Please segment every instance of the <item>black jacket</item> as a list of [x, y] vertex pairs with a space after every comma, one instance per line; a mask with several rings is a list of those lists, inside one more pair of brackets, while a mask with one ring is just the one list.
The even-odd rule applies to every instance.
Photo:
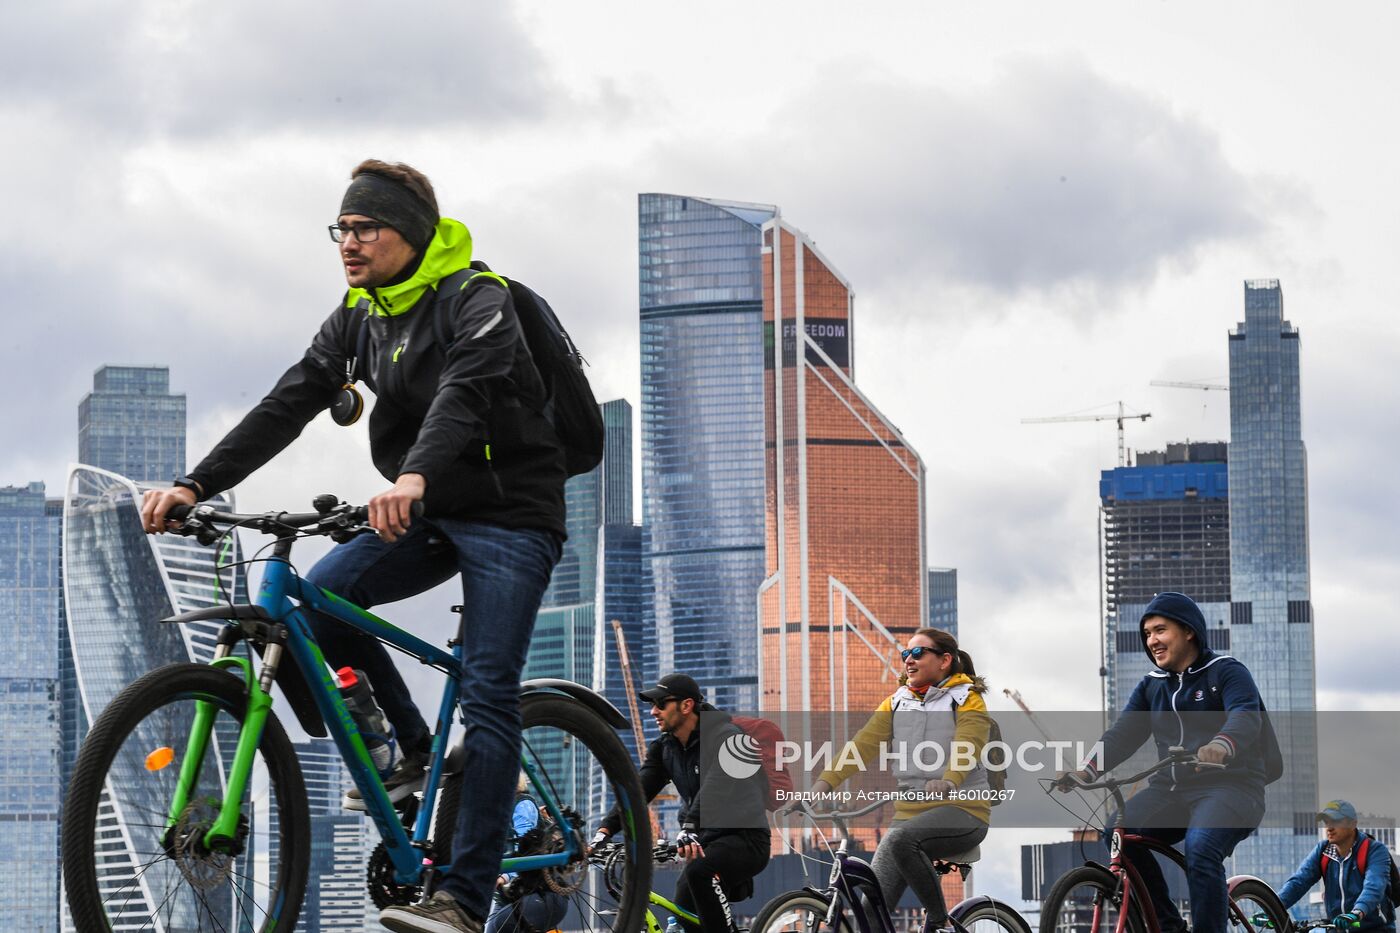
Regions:
[[[372, 458], [377, 470], [391, 483], [404, 473], [420, 473], [426, 478], [425, 515], [485, 521], [508, 527], [545, 529], [565, 536], [563, 487], [566, 477], [562, 451], [551, 422], [542, 412], [545, 392], [520, 329], [508, 289], [492, 276], [480, 276], [464, 290], [440, 295], [436, 285], [470, 259], [470, 246], [451, 239], [462, 226], [445, 218], [417, 270], [405, 282], [378, 290], [352, 290], [324, 322], [301, 360], [288, 370], [270, 392], [190, 473], [207, 497], [236, 485], [296, 439], [308, 422], [332, 403], [346, 380], [347, 363], [356, 357], [360, 327], [369, 327], [368, 359], [356, 362], [357, 373], [377, 396], [368, 424]], [[441, 347], [434, 331], [444, 326], [451, 348]], [[434, 315], [443, 315], [444, 322], [435, 328]]]
[[[732, 834], [751, 836], [766, 849], [768, 836], [765, 806], [767, 795], [766, 780], [737, 781], [727, 775], [717, 762], [701, 760], [727, 738], [742, 731], [726, 716], [705, 703], [699, 722], [707, 728], [717, 730], [715, 735], [707, 735], [703, 744], [699, 723], [684, 745], [669, 733], [664, 733], [648, 745], [644, 762], [639, 772], [644, 795], [649, 802], [669, 783], [673, 784], [682, 804], [679, 815], [680, 826], [695, 833], [702, 845], [720, 836]], [[620, 815], [616, 807], [603, 821], [602, 828], [615, 833], [620, 825]], [[711, 806], [721, 804], [722, 815], [717, 817], [702, 809], [708, 799]], [[715, 826], [716, 821], [737, 816], [738, 827]]]

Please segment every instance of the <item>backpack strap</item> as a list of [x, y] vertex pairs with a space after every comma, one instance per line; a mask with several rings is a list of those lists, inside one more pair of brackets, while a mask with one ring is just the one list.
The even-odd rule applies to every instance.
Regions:
[[[484, 262], [474, 259], [467, 268], [458, 270], [438, 281], [436, 288], [438, 296], [454, 294], [467, 288], [481, 276], [497, 282], [509, 291], [509, 283], [502, 277], [491, 271]], [[450, 349], [453, 340], [445, 319], [445, 312], [438, 309], [446, 302], [436, 301], [433, 308], [433, 319], [434, 337], [445, 353]]]
[[1357, 842], [1356, 859], [1356, 865], [1359, 872], [1364, 875], [1366, 868], [1371, 839], [1369, 836], [1365, 836]]
[[352, 385], [360, 379], [364, 367], [364, 363], [368, 358], [370, 333], [367, 319], [370, 313], [370, 304], [367, 298], [361, 298], [354, 307], [357, 316], [351, 326], [359, 326], [356, 334], [354, 356], [346, 360], [346, 382]]

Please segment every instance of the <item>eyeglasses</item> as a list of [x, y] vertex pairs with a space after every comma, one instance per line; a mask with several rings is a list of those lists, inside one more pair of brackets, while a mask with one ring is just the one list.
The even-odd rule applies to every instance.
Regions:
[[386, 225], [372, 222], [365, 222], [343, 225], [338, 223], [327, 226], [332, 242], [342, 243], [349, 235], [353, 235], [360, 243], [368, 243], [376, 241], [379, 237], [379, 230]]
[[925, 654], [938, 654], [940, 655], [949, 654], [949, 652], [941, 651], [931, 647], [921, 646], [904, 649], [900, 653], [902, 660], [918, 660]]

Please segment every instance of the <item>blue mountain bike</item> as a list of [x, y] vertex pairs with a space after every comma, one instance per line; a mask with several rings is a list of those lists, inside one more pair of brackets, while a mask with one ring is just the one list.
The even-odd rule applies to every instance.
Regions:
[[[430, 893], [437, 869], [448, 861], [459, 806], [470, 805], [470, 792], [449, 762], [448, 739], [458, 702], [464, 649], [455, 638], [439, 649], [299, 577], [289, 559], [296, 539], [318, 535], [344, 541], [367, 531], [366, 511], [321, 495], [310, 513], [234, 514], [200, 506], [171, 515], [175, 531], [211, 544], [240, 527], [273, 536], [256, 604], [218, 606], [161, 620], [164, 625], [226, 620], [210, 664], [169, 664], [128, 685], [94, 721], [77, 760], [63, 811], [62, 846], [64, 880], [72, 921], [79, 933], [149, 930], [159, 933], [292, 933], [307, 889], [311, 836], [306, 787], [294, 748], [271, 708], [275, 680], [308, 735], [330, 735], [382, 839], [366, 867], [370, 893], [377, 906], [411, 903]], [[567, 929], [634, 932], [643, 926], [652, 870], [649, 818], [634, 763], [616, 733], [628, 723], [606, 699], [579, 685], [558, 679], [522, 683], [522, 769], [541, 808], [541, 822], [502, 860], [501, 870], [517, 873], [516, 896], [546, 890], [568, 897]], [[445, 676], [424, 790], [396, 810], [307, 623], [307, 610], [322, 612], [403, 652]], [[616, 802], [622, 809], [621, 845], [611, 891], [591, 876], [584, 835]]]

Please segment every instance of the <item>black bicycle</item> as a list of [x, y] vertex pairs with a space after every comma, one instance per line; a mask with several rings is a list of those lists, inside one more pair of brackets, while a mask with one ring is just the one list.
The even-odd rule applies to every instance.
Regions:
[[[849, 831], [846, 821], [875, 811], [887, 802], [879, 801], [857, 810], [816, 813], [803, 802], [794, 810], [814, 823], [819, 819], [832, 820], [841, 837], [834, 849], [817, 830], [833, 859], [826, 888], [807, 887], [777, 895], [761, 909], [749, 933], [857, 933], [895, 933], [893, 920], [870, 863], [848, 853]], [[980, 895], [965, 899], [949, 911], [949, 926], [957, 933], [1032, 933], [1029, 925], [1016, 909], [990, 896]], [[980, 858], [980, 846], [968, 851], [933, 861], [933, 868], [941, 875], [957, 870], [965, 879]]]

